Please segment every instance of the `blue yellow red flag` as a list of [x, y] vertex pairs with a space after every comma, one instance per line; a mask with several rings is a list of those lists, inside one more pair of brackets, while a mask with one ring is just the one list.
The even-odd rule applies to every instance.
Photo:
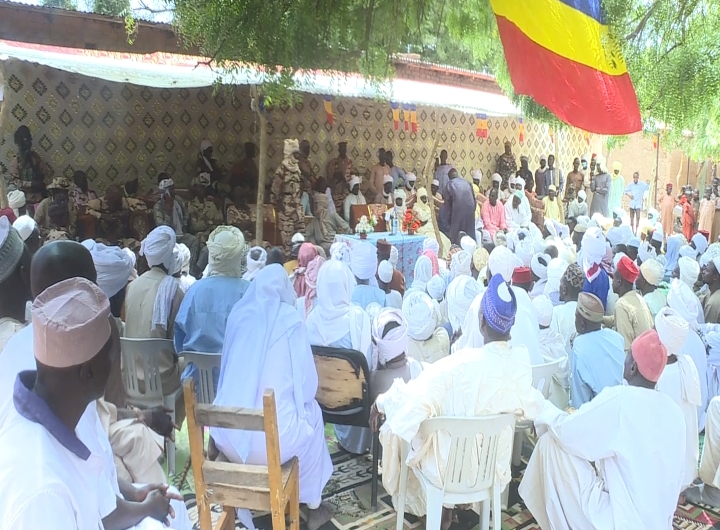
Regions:
[[637, 97], [619, 46], [605, 20], [599, 0], [490, 0], [497, 22], [512, 82], [516, 93], [530, 96], [538, 103], [545, 106], [562, 120], [574, 126], [593, 133], [621, 135], [641, 130], [642, 126]]

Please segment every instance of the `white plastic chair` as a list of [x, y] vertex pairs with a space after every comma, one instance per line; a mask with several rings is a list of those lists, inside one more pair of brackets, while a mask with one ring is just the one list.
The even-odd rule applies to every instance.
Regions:
[[[158, 357], [162, 351], [174, 350], [173, 341], [168, 339], [148, 339], [126, 338], [121, 339], [122, 368], [128, 403], [143, 408], [149, 408], [159, 406], [164, 406], [171, 410], [170, 415], [173, 422], [175, 422], [175, 406], [178, 396], [182, 395], [183, 390], [181, 386], [173, 392], [167, 395], [163, 393]], [[175, 442], [167, 438], [168, 475], [175, 475]], [[138, 359], [144, 375], [144, 382], [138, 378]]]
[[215, 397], [215, 390], [213, 376], [213, 368], [220, 369], [222, 355], [219, 353], [211, 353], [183, 351], [178, 355], [186, 360], [186, 365], [192, 362], [197, 370], [197, 382], [198, 388], [197, 399], [199, 404], [213, 404]]
[[[558, 371], [560, 365], [567, 360], [567, 355], [554, 361], [540, 365], [532, 366], [532, 385], [542, 394], [545, 399], [549, 398], [553, 375]], [[521, 462], [522, 445], [526, 430], [532, 426], [534, 422], [527, 420], [516, 422], [513, 446], [512, 466], [519, 466]]]
[[[423, 484], [426, 495], [427, 513], [426, 530], [440, 530], [443, 504], [482, 504], [480, 530], [490, 530], [490, 509], [489, 502], [492, 498], [493, 526], [494, 530], [501, 530], [500, 487], [496, 480], [496, 467], [499, 436], [504, 429], [514, 429], [516, 417], [512, 414], [501, 414], [474, 418], [439, 417], [426, 420], [421, 424], [419, 432], [424, 439], [437, 431], [446, 431], [451, 435], [450, 450], [445, 471], [445, 482], [441, 490], [436, 487], [417, 470], [413, 471]], [[403, 530], [405, 499], [409, 469], [406, 463], [409, 451], [409, 444], [404, 441], [398, 500], [396, 530]], [[477, 476], [471, 476], [472, 463], [477, 464], [478, 472]], [[482, 442], [478, 444], [478, 435], [482, 435]], [[473, 450], [477, 446], [477, 454], [473, 456]]]

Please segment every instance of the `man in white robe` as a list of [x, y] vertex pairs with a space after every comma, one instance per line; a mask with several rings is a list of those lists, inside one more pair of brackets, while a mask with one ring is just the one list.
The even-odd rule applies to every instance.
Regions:
[[684, 492], [686, 500], [695, 503], [701, 503], [720, 508], [720, 395], [711, 400], [707, 409], [707, 420], [705, 426], [705, 436], [702, 457], [700, 462], [699, 477], [703, 483], [699, 488], [690, 488]]
[[669, 308], [664, 308], [656, 315], [655, 326], [662, 344], [666, 347], [668, 356], [667, 364], [657, 384], [657, 390], [671, 397], [684, 413], [686, 429], [685, 475], [684, 488], [689, 487], [698, 476], [699, 440], [697, 425], [698, 409], [701, 403], [700, 381], [697, 370], [691, 357], [680, 353], [689, 330], [689, 324], [681, 318], [677, 312]]
[[[566, 265], [560, 282], [560, 286], [557, 295], [559, 303], [554, 306], [551, 328], [558, 332], [564, 339], [565, 350], [570, 360], [572, 357], [572, 341], [577, 333], [575, 323], [578, 296], [582, 290], [584, 282], [584, 277], [582, 270], [578, 264]], [[565, 261], [560, 258], [556, 258], [551, 263], [551, 270], [556, 260]], [[552, 292], [548, 297], [552, 300]]]
[[529, 294], [530, 298], [532, 299], [540, 295], [544, 294], [545, 286], [547, 284], [548, 272], [548, 267], [552, 258], [544, 252], [533, 254], [530, 266], [533, 282], [534, 282], [533, 287]]
[[407, 293], [402, 305], [402, 312], [407, 320], [408, 332], [408, 339], [407, 352], [408, 356], [418, 361], [431, 364], [449, 355], [450, 351], [449, 337], [446, 329], [440, 325], [442, 317], [439, 304], [426, 293], [418, 290], [412, 290]]
[[[318, 386], [318, 379], [306, 327], [294, 306], [295, 293], [281, 264], [271, 264], [260, 270], [245, 295], [235, 306], [228, 319], [218, 389], [213, 405], [262, 409], [265, 389], [272, 388], [275, 393], [280, 442], [281, 464], [296, 456], [299, 462], [300, 502], [308, 505], [310, 511], [307, 522], [309, 530], [316, 530], [332, 517], [332, 509], [322, 501], [321, 494], [332, 473], [332, 464], [325, 440], [322, 412], [315, 398]], [[263, 465], [267, 463], [267, 452], [264, 433], [218, 428], [211, 428], [210, 433], [217, 447], [231, 462]], [[248, 525], [247, 518], [243, 517], [243, 522]]]
[[626, 360], [624, 371], [628, 386], [607, 387], [595, 399], [572, 414], [564, 413], [548, 402], [535, 422], [539, 438], [520, 485], [519, 493], [542, 530], [562, 530], [593, 529], [616, 530], [626, 529], [669, 530], [684, 481], [685, 424], [682, 412], [673, 399], [654, 389], [666, 363], [667, 353], [654, 330], [649, 330], [636, 338]]
[[561, 360], [557, 370], [553, 376], [549, 398], [552, 403], [562, 409], [567, 407], [569, 399], [569, 357], [565, 351], [565, 341], [562, 335], [550, 327], [553, 314], [553, 305], [547, 296], [541, 295], [532, 300], [532, 305], [538, 316], [540, 350], [545, 363]]
[[349, 223], [351, 222], [350, 214], [351, 206], [356, 205], [362, 205], [366, 204], [366, 200], [360, 189], [360, 179], [356, 176], [352, 176], [349, 185], [351, 193], [344, 199], [343, 210], [344, 219]]
[[[527, 349], [522, 346], [511, 347], [508, 342], [510, 330], [515, 319], [517, 305], [514, 294], [500, 275], [494, 275], [483, 300], [479, 326], [486, 345], [479, 349], [471, 348], [461, 350], [428, 366], [417, 378], [407, 383], [397, 379], [388, 392], [378, 397], [370, 419], [374, 422], [378, 415], [384, 415], [386, 420], [380, 431], [380, 440], [383, 446], [383, 487], [396, 501], [398, 494], [402, 440], [412, 444], [407, 463], [416, 472], [408, 475], [405, 510], [420, 517], [426, 513], [425, 495], [415, 473], [422, 474], [439, 488], [443, 482], [449, 441], [447, 434], [440, 432], [425, 440], [417, 434], [420, 424], [426, 419], [439, 416], [474, 417], [502, 413], [516, 413], [519, 419], [532, 419], [542, 406], [544, 398], [532, 385], [532, 372]], [[510, 463], [513, 432], [502, 433], [499, 440], [496, 479], [502, 490], [510, 480]], [[469, 469], [468, 473], [477, 474], [479, 469]]]

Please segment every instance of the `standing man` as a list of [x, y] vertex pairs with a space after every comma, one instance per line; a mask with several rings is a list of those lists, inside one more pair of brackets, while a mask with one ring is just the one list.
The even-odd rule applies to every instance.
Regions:
[[453, 168], [449, 173], [449, 181], [443, 194], [443, 198], [445, 202], [444, 209], [447, 211], [449, 219], [449, 237], [453, 244], [460, 244], [460, 238], [459, 233], [474, 234], [475, 230], [475, 211], [476, 203], [471, 184], [465, 180], [459, 177], [457, 170]]
[[541, 198], [545, 196], [547, 191], [545, 181], [545, 174], [547, 170], [546, 165], [546, 158], [542, 154], [539, 163], [539, 168], [535, 172], [535, 191], [538, 198]]
[[613, 174], [611, 180], [611, 186], [609, 204], [609, 210], [612, 211], [616, 208], [622, 208], [622, 203], [623, 191], [625, 188], [625, 183], [624, 178], [620, 173], [622, 166], [621, 162], [615, 161], [613, 164]]
[[32, 136], [27, 126], [23, 125], [14, 132], [14, 141], [19, 153], [10, 161], [9, 174], [17, 189], [25, 192], [27, 206], [32, 206], [30, 212], [34, 211], [34, 206], [39, 203], [47, 196], [46, 183], [52, 176], [52, 171], [42, 160], [36, 151], [32, 150]]
[[698, 219], [698, 231], [704, 231], [711, 235], [712, 230], [714, 213], [715, 213], [715, 202], [712, 198], [712, 187], [708, 186], [705, 190], [704, 198], [701, 200], [700, 205]]
[[300, 155], [299, 144], [296, 139], [286, 139], [284, 143], [283, 159], [281, 164], [276, 171], [271, 190], [271, 203], [275, 206], [285, 253], [289, 256], [292, 244], [292, 236], [296, 233], [305, 231], [304, 215], [301, 204], [301, 174], [298, 162]]
[[644, 194], [648, 191], [648, 186], [646, 183], [639, 180], [639, 172], [633, 172], [633, 181], [625, 187], [623, 194], [628, 196], [630, 200], [630, 223], [633, 234], [637, 233], [639, 226], [641, 212], [642, 210]]
[[444, 148], [440, 153], [440, 163], [436, 169], [434, 179], [438, 181], [439, 189], [439, 193], [442, 195], [449, 180], [449, 173], [452, 168], [452, 165], [448, 163], [447, 159], [448, 155], [447, 151]]
[[548, 193], [543, 199], [544, 211], [545, 219], [551, 219], [561, 224], [565, 224], [565, 216], [563, 210], [562, 203], [557, 198], [556, 187], [552, 183], [548, 187]]
[[565, 184], [564, 176], [561, 169], [554, 168], [555, 158], [552, 154], [548, 156], [548, 167], [545, 173], [545, 189], [548, 190], [551, 185], [556, 186], [556, 193], [558, 196], [562, 196], [564, 189], [564, 182]]
[[[390, 167], [386, 163], [386, 152], [384, 148], [380, 148], [378, 151], [378, 163], [371, 167], [370, 180], [371, 190], [376, 196], [383, 188], [385, 175], [391, 175]], [[395, 189], [395, 183], [393, 179], [393, 189]]]
[[524, 182], [523, 189], [528, 189], [532, 191], [534, 188], [533, 174], [529, 167], [529, 161], [527, 156], [520, 156], [521, 165], [517, 172], [517, 177], [522, 178]]
[[682, 226], [683, 234], [687, 241], [691, 240], [695, 232], [695, 224], [696, 220], [695, 211], [692, 201], [693, 193], [691, 187], [684, 192], [681, 200], [682, 208]]
[[299, 143], [300, 153], [300, 157], [298, 160], [298, 164], [302, 178], [308, 183], [308, 188], [311, 189], [314, 187], [316, 176], [312, 163], [309, 159], [310, 149], [310, 143], [306, 138]]
[[391, 150], [386, 150], [386, 163], [389, 169], [390, 169], [390, 173], [393, 178], [393, 188], [397, 188], [398, 184], [401, 178], [405, 182], [405, 171], [401, 168], [394, 165], [394, 156]]
[[705, 323], [712, 324], [720, 323], [720, 257], [716, 257], [710, 261], [702, 271], [702, 279], [708, 288], [708, 292], [703, 295], [701, 299]]
[[600, 213], [605, 217], [609, 217], [609, 197], [611, 181], [611, 177], [607, 172], [605, 167], [606, 161], [604, 155], [598, 155], [595, 160], [595, 165], [597, 173], [592, 177], [591, 188], [593, 195], [593, 199], [590, 208], [589, 214], [591, 218], [595, 213]]
[[673, 194], [673, 183], [667, 183], [666, 188], [666, 193], [662, 198], [659, 205], [660, 209], [662, 228], [663, 226], [663, 232], [666, 238], [672, 236], [674, 233], [674, 217], [675, 219], [674, 209], [679, 201]]
[[580, 159], [576, 157], [573, 161], [573, 170], [567, 176], [568, 192], [565, 196], [566, 202], [572, 201], [583, 188], [583, 174], [580, 170]]
[[326, 172], [326, 177], [328, 181], [334, 180], [336, 174], [341, 175], [349, 184], [349, 182], [354, 171], [353, 161], [347, 155], [347, 141], [342, 141], [338, 143], [338, 156], [330, 160], [327, 165]]
[[512, 152], [512, 146], [511, 142], [506, 140], [504, 143], [504, 152], [498, 159], [496, 166], [496, 172], [501, 175], [503, 184], [507, 183], [510, 177], [514, 177], [517, 172], [517, 165], [516, 160]]

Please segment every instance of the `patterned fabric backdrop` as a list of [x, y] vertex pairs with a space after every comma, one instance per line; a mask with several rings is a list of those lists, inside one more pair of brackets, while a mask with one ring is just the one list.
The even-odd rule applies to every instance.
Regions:
[[[212, 141], [216, 158], [227, 169], [244, 156], [243, 142], [251, 141], [259, 145], [257, 120], [250, 107], [250, 87], [185, 89], [158, 89], [115, 83], [74, 74], [32, 63], [11, 59], [0, 63], [0, 81], [4, 86], [4, 100], [0, 105], [0, 171], [6, 172], [15, 153], [13, 134], [19, 125], [27, 125], [33, 133], [34, 147], [56, 173], [71, 176], [75, 169], [85, 169], [94, 188], [101, 191], [111, 182], [121, 182], [128, 168], [138, 169], [145, 186], [153, 185], [158, 172], [166, 171], [181, 185], [187, 185], [193, 176], [201, 140], [207, 137]], [[587, 141], [580, 130], [555, 131], [553, 144], [546, 124], [525, 123], [524, 144], [519, 144], [519, 120], [514, 117], [488, 118], [488, 138], [476, 137], [476, 115], [430, 107], [417, 107], [417, 132], [406, 131], [403, 113], [396, 131], [390, 102], [336, 97], [332, 101], [334, 124], [329, 124], [322, 96], [303, 93], [294, 105], [267, 110], [269, 171], [273, 171], [281, 161], [283, 140], [289, 136], [311, 141], [311, 159], [319, 175], [324, 175], [327, 162], [336, 155], [338, 141], [347, 140], [349, 154], [363, 174], [375, 163], [377, 149], [383, 147], [394, 150], [396, 164], [408, 170], [422, 171], [437, 134], [441, 135], [438, 149], [447, 148], [451, 161], [467, 179], [473, 169], [480, 168], [487, 175], [493, 171], [506, 139], [512, 142], [514, 155], [529, 155], [531, 169], [535, 170], [540, 155], [555, 152], [560, 167], [567, 173], [571, 168], [572, 158], [590, 150]]]

